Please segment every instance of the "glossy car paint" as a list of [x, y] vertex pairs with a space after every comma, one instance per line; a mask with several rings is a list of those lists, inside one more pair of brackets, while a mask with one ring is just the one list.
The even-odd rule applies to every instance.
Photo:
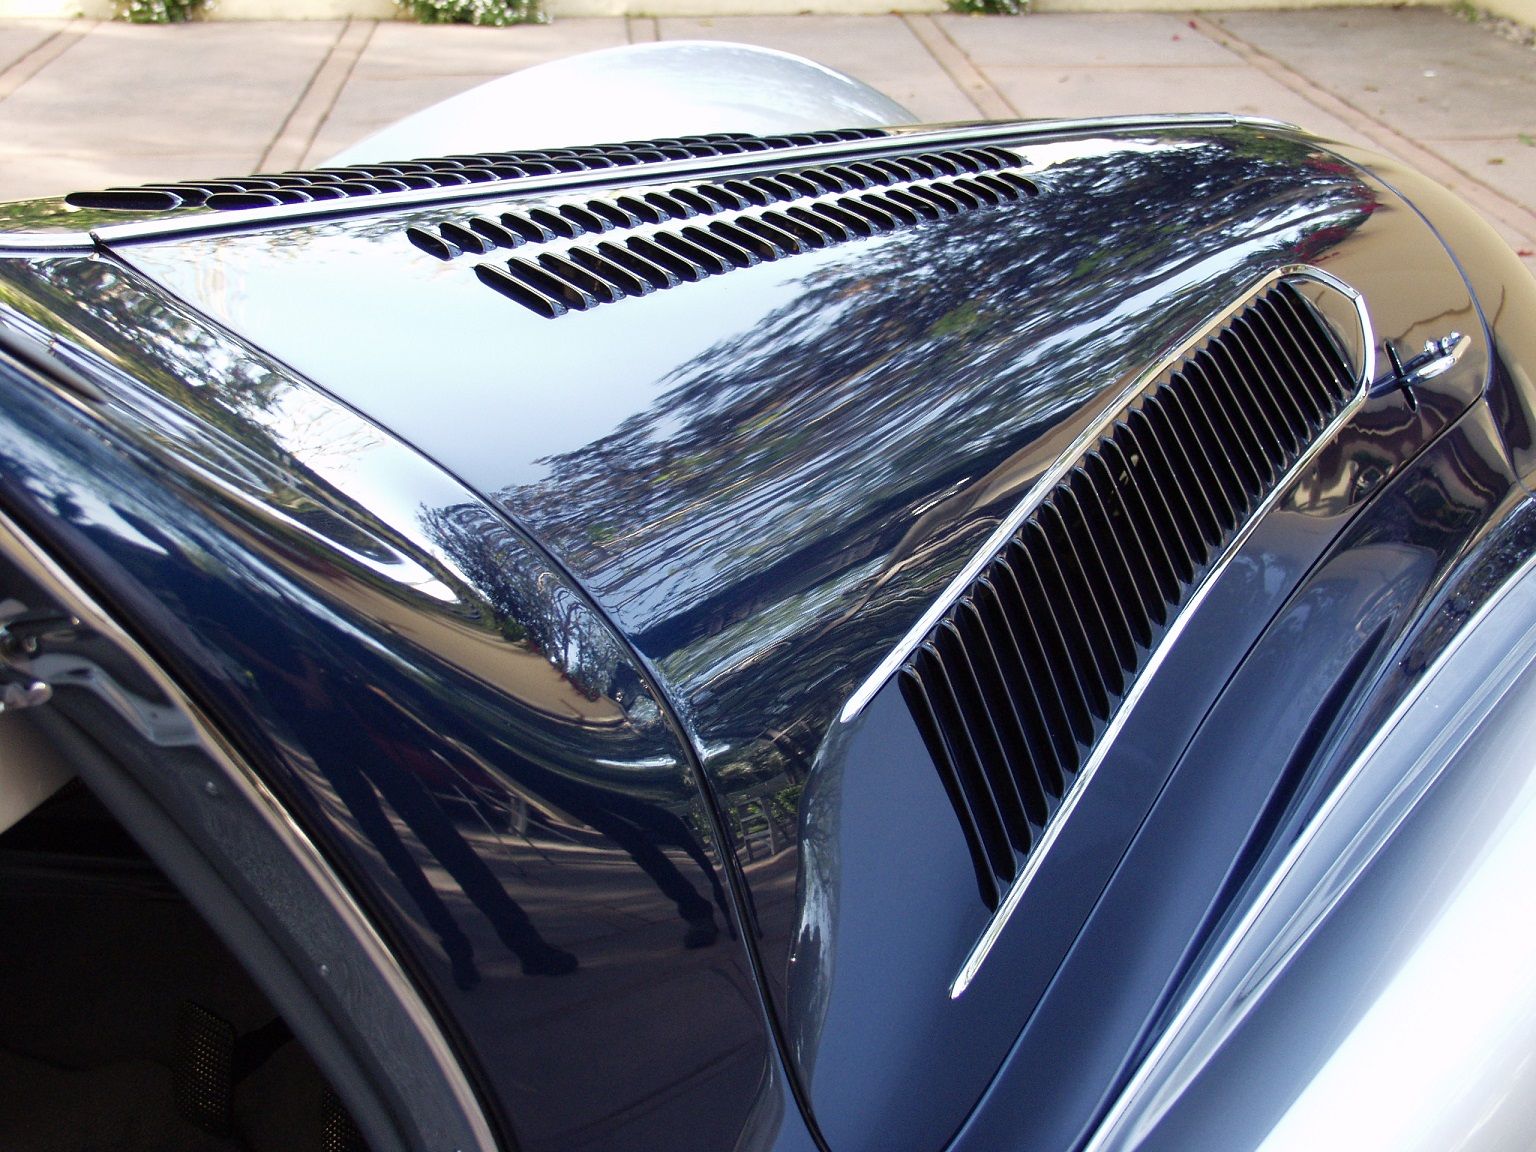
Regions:
[[[937, 1147], [960, 1125], [1035, 1008], [1179, 752], [1249, 645], [1366, 496], [1480, 395], [1487, 369], [1483, 343], [1410, 405], [1392, 388], [1374, 398], [1269, 519], [1206, 608], [1158, 696], [1105, 770], [1114, 786], [1091, 793], [972, 993], [953, 1001], [946, 992], [988, 915], [967, 893], [965, 846], [898, 699], [878, 700], [859, 724], [839, 725], [841, 705], [1103, 404], [1277, 264], [1314, 263], [1347, 281], [1369, 283], [1373, 329], [1405, 347], [1478, 326], [1466, 286], [1420, 219], [1360, 172], [1288, 133], [1175, 128], [1064, 140], [1003, 138], [1043, 190], [1036, 200], [727, 274], [704, 324], [689, 287], [550, 322], [491, 294], [461, 268], [403, 248], [396, 228], [443, 215], [348, 220], [123, 248], [123, 258], [416, 444], [527, 527], [584, 584], [674, 694], [734, 838], [765, 973], [817, 1120], [834, 1149], [876, 1148], [893, 1125], [920, 1147]], [[465, 437], [465, 419], [512, 404], [516, 413], [491, 436]], [[448, 355], [452, 339], [472, 341], [474, 359]], [[351, 298], [322, 314], [303, 301]], [[946, 1076], [931, 1076], [932, 1053], [945, 1052]]]
[[[170, 590], [184, 630], [249, 674], [179, 658], [178, 668], [245, 725], [291, 804], [386, 903], [393, 939], [429, 981], [524, 1148], [665, 1138], [680, 1147], [801, 1141], [751, 981], [754, 961], [793, 1073], [828, 1148], [1071, 1147], [1105, 1111], [1226, 907], [1319, 778], [1316, 753], [1373, 685], [1390, 698], [1396, 640], [1518, 492], [1494, 412], [1479, 403], [1491, 377], [1490, 343], [1465, 282], [1423, 219], [1381, 183], [1315, 142], [1275, 127], [1172, 123], [1108, 128], [991, 128], [931, 139], [985, 139], [1015, 149], [1042, 195], [548, 322], [403, 242], [406, 224], [443, 219], [445, 209], [382, 206], [123, 230], [106, 257], [42, 252], [6, 265], [7, 302], [146, 383], [118, 382], [139, 420], [117, 434], [191, 476], [182, 494], [216, 567], [145, 532], [143, 512], [103, 519], [49, 498], [34, 523], [65, 554], [118, 549], [124, 615], [154, 611], [142, 589]], [[1290, 264], [1317, 266], [1364, 292], [1377, 355], [1462, 333], [1470, 344], [1451, 370], [1407, 394], [1380, 368], [1367, 401], [1231, 557], [1109, 751], [1109, 758], [971, 987], [956, 1000], [946, 990], [986, 921], [956, 822], [908, 717], [889, 688], [846, 724], [842, 705], [1086, 425], [1254, 282]], [[604, 910], [576, 857], [478, 830], [471, 847], [516, 901], [570, 929], [581, 971], [522, 980], [508, 970], [456, 991], [441, 937], [338, 797], [338, 714], [360, 746], [420, 744], [453, 766], [412, 765], [416, 780], [505, 806], [497, 790], [570, 817], [567, 845], [589, 835], [644, 926]], [[705, 861], [672, 850], [697, 892], [726, 867], [713, 837], [729, 841], [747, 941], [683, 951], [679, 914], [635, 855], [602, 840], [603, 803], [627, 812], [638, 801], [685, 814]], [[576, 1053], [637, 1075], [666, 1103], [608, 1111], [583, 1128], [593, 1083]], [[556, 723], [532, 676], [530, 641], [607, 709]], [[277, 634], [311, 662], [334, 705], [301, 695], [267, 640]], [[449, 624], [467, 617], [496, 655], [475, 663]], [[848, 150], [872, 155], [931, 143], [917, 133]], [[149, 469], [120, 478], [121, 500], [148, 499]], [[325, 515], [286, 512], [295, 483]], [[13, 467], [7, 491], [22, 506], [35, 486]], [[575, 658], [601, 639], [597, 679]], [[569, 612], [582, 641], [549, 641]], [[54, 460], [63, 490], [86, 482]]]
[[[1241, 896], [1190, 994], [1090, 1145], [1092, 1149], [1186, 1147], [1220, 1137], [1245, 1147], [1300, 1148], [1337, 1138], [1363, 1148], [1520, 1148], [1528, 1139], [1531, 1009], [1525, 979], [1530, 938], [1523, 887], [1529, 850], [1532, 595], [1533, 508], [1528, 502], [1490, 529], [1401, 648], [1401, 664], [1418, 676], [1409, 694], [1354, 727], [1366, 743], [1338, 761], [1337, 786], [1308, 806], [1249, 892]], [[1245, 1073], [1259, 1062], [1269, 1073], [1262, 1078]]]
[[[33, 268], [93, 307], [51, 299], [108, 389], [107, 405], [56, 410], [15, 383], [5, 408], [6, 504], [76, 568], [213, 715], [366, 899], [478, 1068], [481, 1092], [524, 1149], [647, 1142], [658, 1123], [679, 1148], [772, 1137], [795, 1112], [786, 1107], [750, 965], [720, 886], [719, 855], [665, 708], [578, 594], [502, 520], [408, 449], [186, 313], [146, 295], [126, 272], [100, 260], [70, 258]], [[715, 930], [708, 947], [685, 949], [685, 911]], [[576, 956], [580, 969], [559, 975], [551, 948]], [[132, 356], [132, 380], [110, 361]], [[672, 1102], [659, 1113], [650, 1101], [660, 1091]]]
[[[1258, 570], [1220, 618], [1202, 611], [1201, 632], [1185, 638], [1122, 739], [1126, 777], [1144, 757], [1163, 788], [1072, 945], [1073, 957], [1053, 982], [960, 1146], [988, 1149], [1005, 1132], [1015, 1148], [1063, 1148], [1082, 1138], [1105, 1103], [1105, 1089], [1126, 1073], [1126, 1057], [1140, 1048], [1232, 894], [1267, 850], [1286, 841], [1288, 818], [1315, 801], [1328, 767], [1316, 755], [1336, 727], [1346, 726], [1364, 691], [1400, 654], [1390, 640], [1415, 618], [1480, 529], [1516, 489], [1484, 409], [1470, 414], [1385, 490], [1368, 515], [1346, 529], [1249, 649], [1236, 675], [1226, 685], [1202, 691], [1199, 679], [1223, 633], [1235, 631], [1246, 648], [1251, 638], [1240, 623], [1269, 574]], [[1218, 611], [1224, 588], [1206, 607]]]
[[[4, 674], [9, 683], [25, 677], [48, 685], [48, 704], [5, 714], [3, 727], [7, 758], [21, 750], [66, 778], [78, 774], [128, 825], [155, 861], [225, 938], [271, 1001], [284, 1004], [284, 1015], [347, 1105], [374, 1152], [440, 1147], [489, 1152], [498, 1145], [457, 1055], [408, 977], [317, 849], [227, 740], [87, 591], [16, 523], [0, 515], [0, 586], [7, 591]], [[45, 379], [6, 359], [0, 365], [11, 404], [29, 408], [27, 389], [49, 390]], [[14, 611], [37, 623], [32, 645], [17, 647]], [[59, 1006], [43, 1003], [34, 1019], [46, 1020]]]
[[1442, 237], [1477, 296], [1494, 350], [1496, 380], [1491, 383], [1487, 395], [1510, 456], [1528, 488], [1536, 484], [1536, 364], [1536, 328], [1528, 319], [1536, 305], [1536, 279], [1522, 274], [1512, 251], [1485, 220], [1469, 211], [1443, 188], [1391, 158], [1356, 149], [1342, 149], [1343, 154], [1374, 173], [1409, 200]]

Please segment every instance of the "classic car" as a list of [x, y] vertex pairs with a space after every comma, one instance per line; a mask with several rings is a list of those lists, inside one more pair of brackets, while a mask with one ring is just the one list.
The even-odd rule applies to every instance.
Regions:
[[[1477, 216], [1400, 163], [1275, 122], [1206, 115], [922, 126], [846, 77], [750, 50], [683, 47], [609, 57], [614, 123], [660, 91], [645, 138], [565, 117], [515, 126], [453, 106], [313, 170], [90, 191], [0, 209], [0, 1146], [10, 1149], [357, 1149], [447, 1152], [1115, 1152], [1122, 1149], [1527, 1148], [1536, 1125], [1535, 676], [1536, 283]], [[590, 93], [578, 63], [548, 87]]]

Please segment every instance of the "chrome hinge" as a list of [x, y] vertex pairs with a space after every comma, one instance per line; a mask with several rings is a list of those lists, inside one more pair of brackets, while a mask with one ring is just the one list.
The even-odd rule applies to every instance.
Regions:
[[78, 635], [80, 621], [69, 614], [51, 610], [20, 610], [0, 622], [0, 713], [22, 710], [47, 703], [52, 697], [52, 687], [18, 665], [39, 655], [46, 640], [71, 639]]

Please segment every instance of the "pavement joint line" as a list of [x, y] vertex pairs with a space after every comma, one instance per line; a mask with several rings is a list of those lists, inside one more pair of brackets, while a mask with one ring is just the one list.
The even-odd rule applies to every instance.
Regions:
[[899, 16], [923, 47], [985, 119], [1020, 118], [1020, 113], [974, 64], [943, 27], [928, 15], [907, 13]]
[[654, 42], [661, 39], [659, 22], [655, 17], [625, 15], [626, 35], [630, 44]]
[[1522, 133], [1514, 131], [1500, 133], [1486, 134], [1471, 133], [1456, 135], [1447, 135], [1427, 136], [1422, 139], [1429, 144], [1452, 143], [1486, 143], [1505, 142], [1517, 139]]
[[1070, 62], [1053, 64], [1035, 63], [1011, 63], [992, 65], [1019, 71], [1056, 72], [1106, 71], [1128, 72], [1241, 70], [1244, 66], [1240, 63], [1220, 62], [1168, 63], [1131, 62]]
[[1349, 125], [1376, 146], [1395, 155], [1459, 195], [1486, 216], [1492, 217], [1531, 241], [1536, 243], [1536, 213], [1446, 158], [1280, 62], [1229, 29], [1210, 22], [1204, 15], [1191, 14], [1191, 22], [1204, 34], [1238, 54], [1251, 65], [1286, 86], [1313, 105]]
[[283, 123], [259, 161], [258, 171], [284, 170], [300, 167], [351, 77], [377, 26], [377, 21], [348, 18], [324, 58], [314, 71]]
[[0, 101], [6, 99], [55, 60], [66, 52], [97, 27], [101, 21], [91, 21], [82, 25], [59, 29], [17, 60], [0, 74]]

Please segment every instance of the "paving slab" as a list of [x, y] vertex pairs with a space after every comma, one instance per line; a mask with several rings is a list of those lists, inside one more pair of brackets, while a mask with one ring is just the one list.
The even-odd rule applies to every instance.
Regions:
[[1188, 17], [1154, 13], [1043, 13], [1022, 17], [937, 15], [934, 19], [978, 68], [1028, 66], [1057, 68], [1131, 66], [1191, 67], [1241, 64], [1239, 57], [1190, 26]]
[[1216, 112], [1268, 117], [1285, 121], [1329, 137], [1352, 140], [1359, 137], [1352, 126], [1313, 105], [1272, 78], [1241, 65], [1219, 67], [1181, 68], [1145, 67], [1117, 68], [1093, 67], [1048, 68], [988, 67], [985, 73], [1023, 117], [1097, 116], [1102, 115]]
[[1519, 255], [1527, 268], [1536, 276], [1536, 243], [1522, 232], [1507, 225], [1496, 219], [1492, 219], [1488, 221], [1506, 244]]
[[501, 75], [570, 54], [660, 37], [743, 41], [805, 55], [863, 79], [934, 121], [1013, 115], [1048, 117], [1136, 112], [1232, 111], [1292, 121], [1321, 134], [1396, 153], [1472, 201], [1518, 249], [1536, 249], [1536, 143], [1536, 54], [1440, 10], [1378, 8], [1278, 12], [1041, 14], [1020, 18], [925, 15], [563, 19], [547, 26], [488, 29], [360, 20], [320, 23], [210, 23], [168, 27], [20, 19], [0, 21], [0, 196], [42, 195], [86, 186], [237, 172], [312, 163], [419, 109]]
[[981, 117], [987, 119], [1009, 119], [1018, 117], [1018, 113], [991, 84], [943, 27], [928, 14], [910, 13], [902, 15], [903, 20], [929, 53], [977, 110]]
[[1536, 133], [1536, 53], [1464, 21], [1444, 9], [1344, 9], [1309, 13], [1305, 22], [1286, 12], [1209, 13], [1207, 19], [1357, 108], [1420, 140], [1461, 139]]
[[404, 21], [379, 22], [355, 70], [354, 77], [361, 80], [373, 76], [403, 77], [463, 74], [469, 75], [502, 74], [567, 56], [628, 43], [628, 35], [623, 17], [560, 20], [543, 26], [525, 25], [500, 28], [457, 25], [422, 25]]
[[1490, 186], [1512, 200], [1529, 204], [1536, 200], [1536, 137], [1526, 135], [1523, 140], [1520, 136], [1465, 140], [1446, 140], [1434, 142], [1434, 150], [1480, 182]]
[[4, 72], [56, 34], [66, 25], [63, 21], [38, 20], [34, 21], [10, 21], [0, 26], [0, 73]]
[[[45, 28], [21, 30], [34, 33], [42, 33], [41, 38], [31, 35], [11, 40], [16, 47], [31, 46], [0, 68], [0, 100], [5, 100], [50, 65], [96, 27], [96, 21], [80, 20], [65, 22], [39, 22], [55, 26], [52, 32]], [[0, 30], [15, 31], [11, 27]]]
[[630, 41], [623, 17], [564, 20], [551, 25], [486, 28], [463, 26], [428, 26], [399, 22], [379, 23], [373, 31], [330, 112], [321, 123], [304, 162], [313, 164], [368, 136], [403, 117], [513, 71], [574, 54], [622, 45]]
[[747, 43], [797, 54], [856, 76], [912, 110], [920, 119], [938, 122], [975, 118], [980, 114], [976, 105], [928, 51], [906, 23], [896, 16], [796, 16], [766, 17], [663, 18], [658, 21], [661, 39], [723, 40]]
[[249, 173], [256, 167], [259, 156], [250, 152], [210, 153], [156, 153], [107, 155], [96, 149], [76, 151], [36, 151], [0, 142], [0, 201], [37, 198], [75, 191], [167, 180], [228, 177]]
[[[1463, 197], [1485, 216], [1518, 251], [1536, 254], [1536, 180], [1524, 138], [1536, 138], [1536, 53], [1438, 9], [1344, 9], [1309, 12], [1288, 22], [1262, 12], [1210, 13], [1199, 19], [1240, 54], [1347, 121], [1378, 147], [1396, 154]], [[1525, 263], [1536, 273], [1536, 255], [1526, 255]]]
[[[238, 25], [194, 24], [147, 28], [116, 24], [100, 24], [0, 102], [0, 138], [9, 150], [28, 149], [35, 156], [115, 157], [104, 169], [143, 170], [143, 158], [209, 156], [236, 159], [248, 169], [257, 163], [342, 28], [340, 23]], [[45, 178], [41, 162], [33, 168], [37, 194], [68, 191], [79, 165], [66, 165], [58, 175]]]
[[349, 82], [317, 133], [303, 160], [305, 167], [322, 163], [329, 157], [406, 116], [499, 77], [502, 73], [465, 73], [439, 76], [399, 77], [376, 77], [366, 81]]

